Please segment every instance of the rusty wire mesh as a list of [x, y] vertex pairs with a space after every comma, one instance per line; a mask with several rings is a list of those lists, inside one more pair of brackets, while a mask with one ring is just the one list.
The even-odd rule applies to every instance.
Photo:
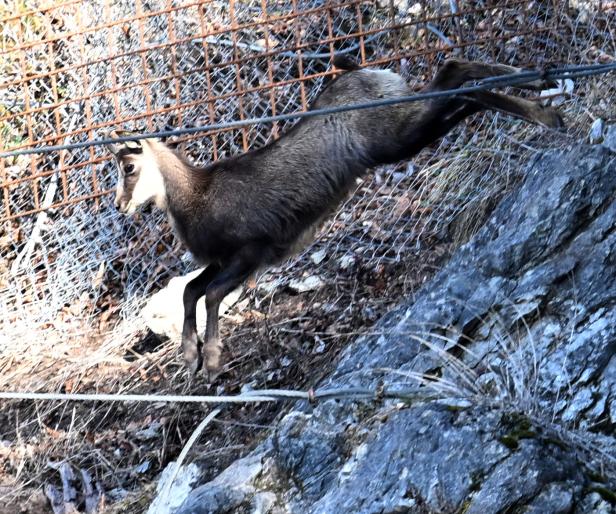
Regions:
[[[543, 57], [546, 44], [541, 38], [557, 33], [557, 18], [543, 19], [551, 9], [537, 5], [537, 12], [520, 20], [518, 13], [536, 3], [523, 0], [498, 1], [493, 8], [470, 6], [451, 12], [451, 2], [414, 3], [410, 15], [398, 20], [396, 13], [370, 2], [354, 1], [346, 2], [255, 2], [251, 4], [230, 2], [130, 2], [62, 2], [48, 8], [10, 15], [3, 18], [5, 75], [2, 116], [5, 149], [18, 149], [38, 145], [89, 140], [106, 128], [122, 126], [154, 128], [212, 123], [305, 109], [326, 76], [333, 74], [328, 63], [334, 52], [347, 52], [369, 65], [386, 65], [404, 56], [413, 60], [423, 79], [448, 46], [472, 58], [478, 47], [486, 46], [494, 59], [512, 38], [537, 38], [536, 54], [525, 58]], [[87, 149], [79, 153], [31, 159], [26, 171], [5, 165], [2, 171], [3, 206], [1, 222], [91, 199], [111, 192], [103, 149]], [[265, 142], [279, 127], [257, 127], [219, 132], [199, 137], [198, 150], [213, 160]], [[45, 207], [43, 196], [49, 181], [57, 174], [62, 185]], [[411, 52], [400, 48], [412, 30], [423, 34]], [[89, 181], [85, 190], [74, 185], [80, 181]], [[468, 17], [475, 17], [476, 24], [460, 23]], [[501, 17], [500, 25], [493, 25], [491, 17]], [[29, 202], [20, 198], [27, 189]]]
[[[330, 61], [334, 53], [346, 53], [364, 66], [398, 67], [404, 57], [418, 86], [429, 79], [437, 65], [447, 56], [528, 65], [567, 61], [573, 52], [578, 63], [597, 60], [606, 31], [585, 37], [581, 54], [563, 36], [563, 25], [572, 22], [568, 2], [525, 0], [487, 1], [425, 0], [421, 1], [305, 0], [235, 2], [151, 0], [123, 1], [55, 1], [41, 7], [35, 2], [16, 2], [2, 9], [0, 117], [3, 150], [85, 141], [102, 136], [111, 127], [154, 129], [200, 125], [305, 110], [332, 72]], [[0, 160], [0, 308], [4, 341], [28, 340], [38, 334], [55, 344], [75, 337], [102, 340], [117, 332], [117, 319], [134, 320], [143, 299], [169, 276], [192, 266], [158, 215], [135, 222], [118, 216], [109, 206], [115, 171], [102, 147]], [[378, 172], [343, 209], [322, 238], [336, 253], [367, 252], [371, 258], [398, 260], [426, 234], [436, 234], [470, 204], [490, 198], [502, 181], [493, 182], [491, 174], [465, 176], [477, 163], [476, 151], [454, 152], [469, 143], [483, 149], [482, 170], [501, 165], [500, 173], [508, 177], [511, 161], [503, 157], [519, 153], [514, 143], [505, 139], [496, 150], [464, 131], [453, 135], [437, 161], [423, 160], [421, 174], [411, 167], [385, 178]], [[258, 146], [279, 135], [291, 122], [224, 130], [184, 138], [182, 149], [202, 164]], [[574, 22], [604, 27], [613, 22], [613, 6], [609, 2], [579, 2]], [[451, 186], [445, 196], [435, 197], [427, 176], [434, 171]], [[475, 130], [503, 130], [501, 118], [480, 119]], [[382, 216], [375, 224], [362, 217], [362, 212]], [[450, 177], [439, 172], [448, 162]], [[332, 228], [352, 227], [332, 235]], [[414, 190], [415, 198], [399, 193]]]
[[[0, 4], [0, 131], [3, 151], [99, 138], [109, 127], [150, 130], [201, 125], [305, 110], [332, 74], [331, 56], [343, 51], [363, 65], [400, 69], [403, 57], [417, 87], [429, 80], [442, 59], [452, 56], [524, 66], [605, 62], [616, 56], [616, 3], [602, 0], [358, 0], [342, 1], [304, 0], [231, 2], [162, 0], [12, 1]], [[160, 215], [123, 218], [110, 206], [116, 171], [102, 147], [0, 159], [0, 389], [67, 391], [187, 393], [188, 387], [175, 341], [142, 351], [143, 323], [140, 312], [145, 299], [171, 276], [194, 267]], [[366, 177], [320, 234], [315, 243], [298, 258], [259, 278], [257, 289], [240, 302], [259, 321], [221, 324], [232, 359], [224, 385], [231, 392], [252, 381], [262, 386], [305, 387], [333, 360], [339, 347], [402, 296], [411, 296], [448, 240], [458, 243], [471, 235], [498, 198], [519, 178], [529, 156], [539, 149], [571, 141], [491, 112], [462, 125], [409, 164], [381, 169]], [[118, 470], [130, 469], [144, 455], [163, 466], [193, 427], [190, 415], [165, 410], [175, 442], [157, 439], [134, 455], [119, 457], [111, 444], [117, 433], [107, 410], [81, 411], [74, 420], [64, 406], [31, 411], [10, 405], [0, 410], [4, 422], [0, 440], [17, 438], [31, 449], [17, 459], [0, 461], [0, 504], [4, 507], [50, 479], [47, 462], [71, 456], [100, 479], [111, 499], [114, 487], [140, 488], [140, 478], [132, 475], [118, 485]], [[201, 164], [262, 145], [285, 130], [292, 122], [233, 129], [183, 138], [182, 149]], [[558, 98], [573, 136], [579, 138], [595, 118], [615, 119], [613, 75], [576, 82], [573, 95]], [[306, 293], [305, 300], [277, 293], [284, 283], [316, 274], [327, 284], [324, 291]], [[215, 448], [232, 448], [245, 438], [230, 426], [207, 440]], [[144, 413], [138, 409], [126, 417], [141, 422]], [[98, 434], [94, 443], [82, 434]]]

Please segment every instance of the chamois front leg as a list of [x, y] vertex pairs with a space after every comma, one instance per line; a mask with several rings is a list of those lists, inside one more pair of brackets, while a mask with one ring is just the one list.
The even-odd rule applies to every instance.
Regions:
[[182, 336], [182, 346], [184, 358], [190, 371], [193, 375], [202, 367], [201, 346], [201, 342], [198, 337], [196, 321], [196, 306], [199, 299], [205, 295], [207, 287], [215, 276], [220, 272], [219, 265], [211, 264], [196, 277], [187, 284], [183, 294], [184, 318]]
[[220, 371], [220, 359], [222, 348], [222, 344], [220, 340], [218, 323], [219, 319], [219, 307], [224, 298], [254, 273], [258, 268], [267, 249], [249, 247], [240, 252], [231, 260], [230, 264], [222, 269], [209, 284], [206, 290], [206, 305], [207, 321], [205, 342], [203, 348], [204, 371], [207, 379], [210, 383], [214, 380]]

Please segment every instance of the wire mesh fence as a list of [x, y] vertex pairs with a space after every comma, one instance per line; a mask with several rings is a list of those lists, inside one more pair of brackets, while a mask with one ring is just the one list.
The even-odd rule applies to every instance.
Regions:
[[[150, 0], [122, 1], [101, 0], [82, 2], [16, 2], [2, 8], [0, 122], [4, 150], [86, 141], [101, 137], [110, 128], [157, 130], [245, 119], [306, 110], [333, 72], [331, 61], [335, 54], [345, 54], [363, 65], [400, 69], [401, 58], [407, 75], [418, 87], [429, 79], [440, 62], [450, 56], [534, 66], [567, 61], [577, 50], [575, 62], [599, 62], [613, 47], [614, 3], [519, 0], [328, 1], [307, 0], [235, 2]], [[88, 148], [0, 160], [0, 308], [4, 348], [38, 336], [55, 345], [76, 338], [100, 341], [125, 336], [125, 326], [117, 328], [118, 319], [134, 321], [144, 298], [170, 276], [192, 266], [159, 215], [128, 221], [109, 208], [115, 170], [103, 147]], [[392, 174], [379, 173], [364, 183], [322, 234], [315, 248], [328, 246], [331, 254], [396, 262], [429, 235], [439, 234], [460, 213], [490, 202], [516, 170], [512, 156], [520, 154], [514, 138], [500, 140], [498, 150], [476, 136], [484, 131], [509, 129], [500, 118], [479, 119], [473, 131], [457, 131], [437, 153]], [[201, 164], [257, 147], [280, 135], [293, 121], [214, 131], [181, 138], [182, 150]], [[299, 274], [306, 260], [293, 264]], [[583, 30], [583, 38], [567, 39]], [[488, 171], [498, 168], [499, 180]]]
[[[528, 67], [609, 62], [616, 56], [616, 2], [603, 0], [357, 0], [345, 1], [303, 0], [226, 2], [205, 0], [47, 0], [16, 0], [0, 4], [0, 140], [5, 151], [101, 139], [110, 128], [155, 130], [186, 127], [304, 111], [334, 73], [330, 62], [335, 54], [345, 54], [363, 65], [401, 70], [417, 88], [428, 81], [444, 58], [457, 57]], [[544, 101], [558, 102], [569, 126], [569, 139], [492, 113], [475, 117], [409, 163], [377, 170], [359, 182], [355, 192], [325, 225], [312, 246], [276, 271], [264, 274], [221, 328], [230, 353], [223, 392], [236, 393], [247, 383], [262, 388], [310, 388], [347, 340], [370, 324], [402, 296], [410, 296], [449, 249], [474, 233], [495, 203], [520, 177], [530, 154], [579, 138], [596, 118], [615, 119], [613, 74], [576, 81], [574, 91]], [[171, 277], [194, 267], [160, 214], [124, 218], [111, 207], [116, 169], [103, 148], [95, 147], [0, 159], [0, 390], [182, 394], [204, 392], [202, 383], [187, 383], [175, 341], [150, 348], [139, 312], [145, 300]], [[170, 429], [133, 454], [118, 453], [115, 441], [129, 422], [140, 427], [147, 421], [142, 407], [120, 412], [118, 425], [110, 408], [94, 406], [72, 411], [64, 405], [25, 405], [4, 401], [0, 440], [19, 440], [30, 449], [14, 461], [1, 454], [0, 501], [7, 512], [51, 477], [46, 463], [71, 456], [77, 465], [91, 470], [111, 497], [116, 488], [140, 489], [141, 475], [117, 478], [145, 457], [162, 465], [175, 456], [202, 415], [169, 406], [152, 406]], [[233, 128], [179, 138], [180, 148], [201, 165], [265, 144], [294, 123], [290, 121]], [[244, 426], [226, 418], [224, 428], [207, 438], [212, 451], [248, 444], [247, 426], [272, 423], [273, 411], [243, 411]], [[326, 287], [299, 295], [282, 294], [285, 284], [317, 275]], [[215, 463], [224, 468], [226, 457]]]
[[[509, 41], [519, 37], [535, 52], [524, 57], [536, 63], [543, 61], [550, 34], [558, 34], [558, 17], [549, 16], [552, 7], [521, 0], [496, 3], [495, 7], [452, 8], [457, 2], [414, 3], [406, 17], [371, 2], [266, 2], [256, 3], [198, 2], [63, 3], [38, 11], [4, 17], [5, 96], [0, 120], [8, 150], [36, 145], [89, 140], [106, 128], [121, 126], [156, 128], [232, 120], [304, 110], [327, 76], [333, 74], [329, 62], [335, 53], [347, 53], [367, 65], [387, 65], [404, 57], [412, 59], [422, 81], [447, 50], [472, 58], [482, 56], [480, 48], [487, 47], [493, 59], [504, 53], [510, 61], [517, 49]], [[26, 171], [4, 165], [2, 187], [5, 199], [2, 220], [9, 220], [89, 199], [95, 199], [112, 189], [102, 148], [77, 153], [30, 161]], [[264, 143], [282, 127], [254, 127], [209, 134], [188, 146], [188, 150], [215, 159]], [[61, 185], [50, 205], [43, 206], [47, 183], [58, 173]], [[518, 13], [534, 5], [536, 12], [521, 19]], [[87, 181], [81, 188], [73, 185], [80, 180]]]

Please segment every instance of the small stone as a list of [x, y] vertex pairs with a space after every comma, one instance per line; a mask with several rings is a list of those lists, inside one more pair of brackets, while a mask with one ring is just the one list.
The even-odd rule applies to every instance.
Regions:
[[[553, 97], [548, 99], [546, 103], [556, 106], [561, 105], [564, 101], [564, 95], [571, 95], [574, 89], [574, 82], [570, 79], [563, 80], [557, 80], [557, 87], [544, 90], [540, 91], [540, 97]], [[554, 97], [553, 95], [559, 95]]]
[[572, 79], [567, 78], [560, 84], [562, 89], [564, 93], [568, 94], [572, 94], [574, 90], [574, 83]]
[[408, 9], [408, 13], [413, 15], [417, 15], [421, 14], [422, 10], [422, 6], [421, 2], [416, 2]]
[[345, 270], [351, 267], [355, 262], [355, 258], [353, 255], [347, 254], [345, 255], [339, 259], [339, 264], [341, 268], [341, 269]]
[[591, 144], [597, 144], [601, 142], [603, 135], [604, 122], [601, 118], [597, 118], [592, 124], [589, 131], [589, 140]]
[[157, 438], [159, 435], [159, 431], [161, 427], [161, 422], [156, 421], [151, 423], [148, 427], [142, 430], [136, 431], [134, 435], [136, 439], [143, 441], [151, 440]]
[[243, 393], [249, 392], [254, 390], [256, 385], [257, 385], [255, 381], [253, 381], [242, 385], [240, 389], [240, 392]]
[[139, 474], [145, 473], [149, 470], [150, 466], [150, 460], [146, 460], [134, 468], [134, 472], [137, 473], [141, 473]]
[[275, 280], [270, 281], [261, 281], [257, 282], [257, 291], [261, 294], [266, 295], [272, 293], [280, 284], [280, 282]]
[[294, 280], [290, 281], [289, 286], [290, 289], [298, 293], [300, 293], [317, 290], [323, 287], [325, 283], [321, 278], [315, 275], [313, 275], [301, 280]]
[[275, 381], [280, 380], [281, 375], [280, 370], [270, 371], [266, 376], [266, 380], [269, 382], [271, 382]]
[[317, 344], [313, 350], [313, 353], [317, 354], [324, 353], [326, 348], [326, 344], [325, 343], [320, 337], [316, 336], [316, 338]]
[[[407, 0], [394, 0], [393, 3], [393, 7], [395, 7], [397, 11], [399, 11], [405, 8]], [[391, 0], [379, 0], [377, 3], [378, 6], [382, 8], [389, 8], [392, 4]]]
[[312, 262], [316, 265], [320, 264], [325, 259], [327, 254], [325, 250], [320, 250], [313, 253], [312, 254], [310, 258]]

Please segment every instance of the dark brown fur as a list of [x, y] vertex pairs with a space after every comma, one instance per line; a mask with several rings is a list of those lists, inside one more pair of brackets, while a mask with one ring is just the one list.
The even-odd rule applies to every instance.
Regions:
[[[185, 317], [183, 336], [183, 350], [191, 369], [195, 371], [202, 366], [201, 344], [196, 331], [196, 301], [205, 294], [207, 309], [207, 324], [204, 354], [206, 371], [218, 371], [221, 346], [218, 333], [218, 309], [223, 298], [258, 269], [276, 263], [293, 253], [319, 223], [338, 206], [360, 176], [372, 167], [409, 158], [445, 134], [465, 117], [484, 109], [499, 110], [530, 121], [553, 127], [562, 127], [562, 120], [556, 111], [528, 101], [500, 94], [479, 92], [464, 96], [401, 104], [303, 119], [279, 139], [259, 149], [200, 168], [194, 167], [170, 150], [164, 150], [165, 158], [159, 162], [165, 183], [168, 211], [178, 235], [197, 259], [208, 267], [187, 285], [184, 295]], [[395, 74], [357, 69], [345, 60], [336, 64], [344, 69], [354, 69], [332, 81], [313, 104], [314, 109], [408, 95], [413, 93], [404, 80]], [[448, 60], [427, 89], [433, 91], [461, 86], [465, 81], [500, 74], [517, 73], [516, 68]], [[176, 165], [170, 165], [174, 157], [181, 164], [182, 172], [178, 174]]]

